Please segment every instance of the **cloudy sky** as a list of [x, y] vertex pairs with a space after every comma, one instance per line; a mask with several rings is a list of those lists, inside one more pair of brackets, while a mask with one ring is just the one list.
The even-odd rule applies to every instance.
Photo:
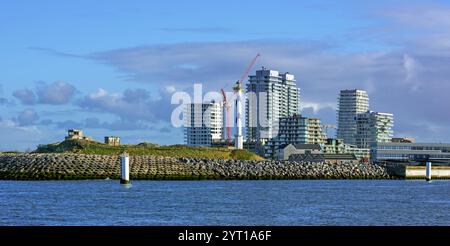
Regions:
[[119, 135], [127, 144], [148, 141], [164, 144], [183, 143], [182, 129], [171, 127], [170, 116], [174, 106], [170, 104], [171, 95], [176, 91], [191, 91], [194, 82], [203, 82], [205, 91], [218, 90], [224, 85], [238, 79], [251, 59], [259, 52], [261, 56], [256, 65], [294, 74], [302, 91], [303, 115], [321, 117], [324, 123], [335, 124], [337, 95], [340, 89], [360, 88], [369, 91], [371, 110], [395, 114], [395, 136], [414, 137], [423, 142], [450, 142], [450, 1], [290, 1], [286, 0], [268, 1], [157, 1], [17, 1], [0, 2], [0, 142], [0, 150], [20, 150], [33, 149], [39, 144], [60, 141], [68, 128], [81, 128], [99, 141], [106, 135]]

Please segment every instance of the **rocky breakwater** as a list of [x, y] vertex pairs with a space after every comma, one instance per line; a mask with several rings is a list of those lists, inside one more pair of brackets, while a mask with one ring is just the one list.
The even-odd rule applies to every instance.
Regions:
[[190, 158], [181, 158], [180, 161], [191, 167], [200, 175], [204, 172], [208, 172], [207, 176], [214, 177], [221, 179], [389, 179], [397, 177], [391, 175], [385, 167], [377, 165], [362, 163], [355, 163], [351, 161], [342, 161], [336, 164], [325, 162], [303, 162], [281, 161], [270, 160], [260, 161], [224, 160], [192, 159]]
[[[153, 156], [130, 156], [130, 180], [143, 179], [155, 180], [168, 179], [172, 180], [213, 179], [383, 179], [396, 178], [390, 174], [385, 167], [369, 164], [347, 162], [343, 161], [337, 164], [327, 163], [296, 162], [267, 160], [263, 161], [219, 160], [184, 158], [177, 158]], [[107, 155], [57, 154], [0, 154], [0, 179], [15, 180], [61, 180], [84, 179], [103, 179], [107, 178], [118, 179], [120, 174], [120, 163], [119, 156]]]
[[[108, 178], [115, 179], [120, 179], [120, 156], [110, 155], [61, 154], [0, 154], [0, 179], [21, 180], [62, 180], [85, 179], [104, 179]], [[130, 175], [131, 179], [162, 179], [166, 178], [171, 179], [189, 176], [192, 172], [186, 169], [184, 165], [175, 158], [152, 156], [132, 156], [130, 159]]]
[[115, 178], [119, 177], [120, 167], [117, 163], [119, 162], [119, 156], [88, 155], [67, 154], [4, 154], [0, 156], [0, 179], [27, 180], [48, 180], [71, 179], [93, 179], [110, 177]]

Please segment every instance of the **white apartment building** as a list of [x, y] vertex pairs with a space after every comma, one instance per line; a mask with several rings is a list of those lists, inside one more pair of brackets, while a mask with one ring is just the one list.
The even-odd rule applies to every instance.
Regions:
[[357, 114], [356, 119], [357, 130], [356, 135], [356, 145], [360, 148], [368, 148], [376, 143], [391, 142], [393, 134], [393, 114], [368, 111], [364, 113]]
[[356, 145], [356, 137], [357, 131], [356, 118], [357, 114], [367, 112], [369, 109], [369, 98], [367, 92], [362, 90], [355, 89], [351, 90], [341, 90], [338, 99], [338, 103], [337, 120], [338, 124], [337, 133], [337, 139], [343, 139], [344, 143], [354, 145]]
[[220, 141], [222, 137], [223, 125], [223, 113], [221, 104], [212, 102], [213, 103], [191, 104], [187, 104], [185, 110], [185, 143], [189, 146], [211, 146], [213, 142]]
[[247, 94], [246, 107], [246, 115], [247, 141], [256, 141], [263, 144], [269, 139], [275, 137], [278, 133], [278, 122], [281, 117], [287, 117], [299, 113], [300, 99], [300, 91], [297, 87], [294, 75], [287, 73], [281, 73], [277, 71], [264, 68], [257, 70], [255, 75], [249, 76], [249, 81], [246, 87]]

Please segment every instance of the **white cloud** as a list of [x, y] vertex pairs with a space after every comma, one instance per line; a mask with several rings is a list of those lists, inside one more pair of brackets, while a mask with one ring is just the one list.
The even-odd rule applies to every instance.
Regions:
[[447, 32], [450, 28], [450, 8], [448, 5], [438, 4], [432, 4], [428, 3], [426, 4], [410, 4], [397, 7], [393, 8], [389, 11], [385, 11], [383, 15], [387, 16], [391, 18], [399, 24], [406, 26], [411, 29], [412, 28], [421, 29], [429, 31]]
[[167, 86], [163, 89], [168, 93], [170, 93], [170, 94], [175, 92], [176, 91], [176, 87], [174, 86]]
[[13, 96], [19, 100], [22, 103], [26, 105], [31, 105], [36, 103], [36, 97], [33, 91], [29, 89], [21, 89], [13, 92]]
[[166, 95], [166, 92], [162, 91], [160, 96], [157, 100], [152, 98], [149, 91], [142, 89], [136, 89], [134, 90], [128, 89], [123, 92], [109, 92], [104, 89], [100, 88], [96, 91], [85, 96], [80, 100], [77, 103], [82, 109], [100, 113], [109, 113], [118, 116], [123, 121], [132, 121], [143, 120], [149, 122], [168, 121], [170, 120], [169, 115], [170, 115], [172, 106], [169, 101], [170, 97]]
[[337, 103], [329, 103], [311, 102], [303, 102], [302, 100], [301, 105], [302, 110], [306, 108], [312, 108], [314, 114], [318, 113], [321, 110], [327, 108], [331, 108], [335, 110], [337, 109], [336, 104]]
[[39, 119], [39, 115], [32, 109], [27, 109], [23, 111], [18, 115], [17, 119], [16, 119], [20, 127], [21, 126], [26, 126], [35, 125]]
[[403, 57], [403, 65], [405, 73], [405, 82], [408, 83], [414, 83], [414, 79], [416, 78], [419, 68], [420, 65], [418, 63], [413, 57], [407, 54], [404, 54]]
[[0, 121], [0, 136], [9, 136], [0, 138], [0, 151], [17, 150], [34, 149], [37, 145], [42, 143], [42, 139], [47, 135], [41, 132], [36, 126], [21, 126], [16, 122], [12, 120], [5, 119]]
[[44, 104], [53, 104], [55, 105], [68, 103], [75, 94], [77, 89], [72, 85], [62, 81], [58, 81], [48, 85], [45, 83], [40, 84], [37, 88], [36, 93], [38, 98], [38, 102]]
[[38, 83], [37, 87], [34, 91], [30, 89], [23, 89], [17, 90], [13, 92], [13, 96], [20, 100], [22, 104], [28, 105], [32, 105], [38, 103], [42, 104], [59, 105], [65, 104], [69, 102], [76, 93], [76, 88], [72, 85], [65, 82], [59, 81], [51, 84], [47, 84], [43, 82]]

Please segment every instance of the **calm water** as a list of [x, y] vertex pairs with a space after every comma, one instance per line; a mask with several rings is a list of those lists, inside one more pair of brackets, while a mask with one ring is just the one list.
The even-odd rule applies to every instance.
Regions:
[[0, 181], [0, 225], [450, 225], [450, 181], [434, 181], [430, 184], [423, 181], [360, 181], [356, 180], [312, 181], [133, 181], [130, 189], [113, 180], [103, 181], [48, 181], [31, 182], [13, 181]]

